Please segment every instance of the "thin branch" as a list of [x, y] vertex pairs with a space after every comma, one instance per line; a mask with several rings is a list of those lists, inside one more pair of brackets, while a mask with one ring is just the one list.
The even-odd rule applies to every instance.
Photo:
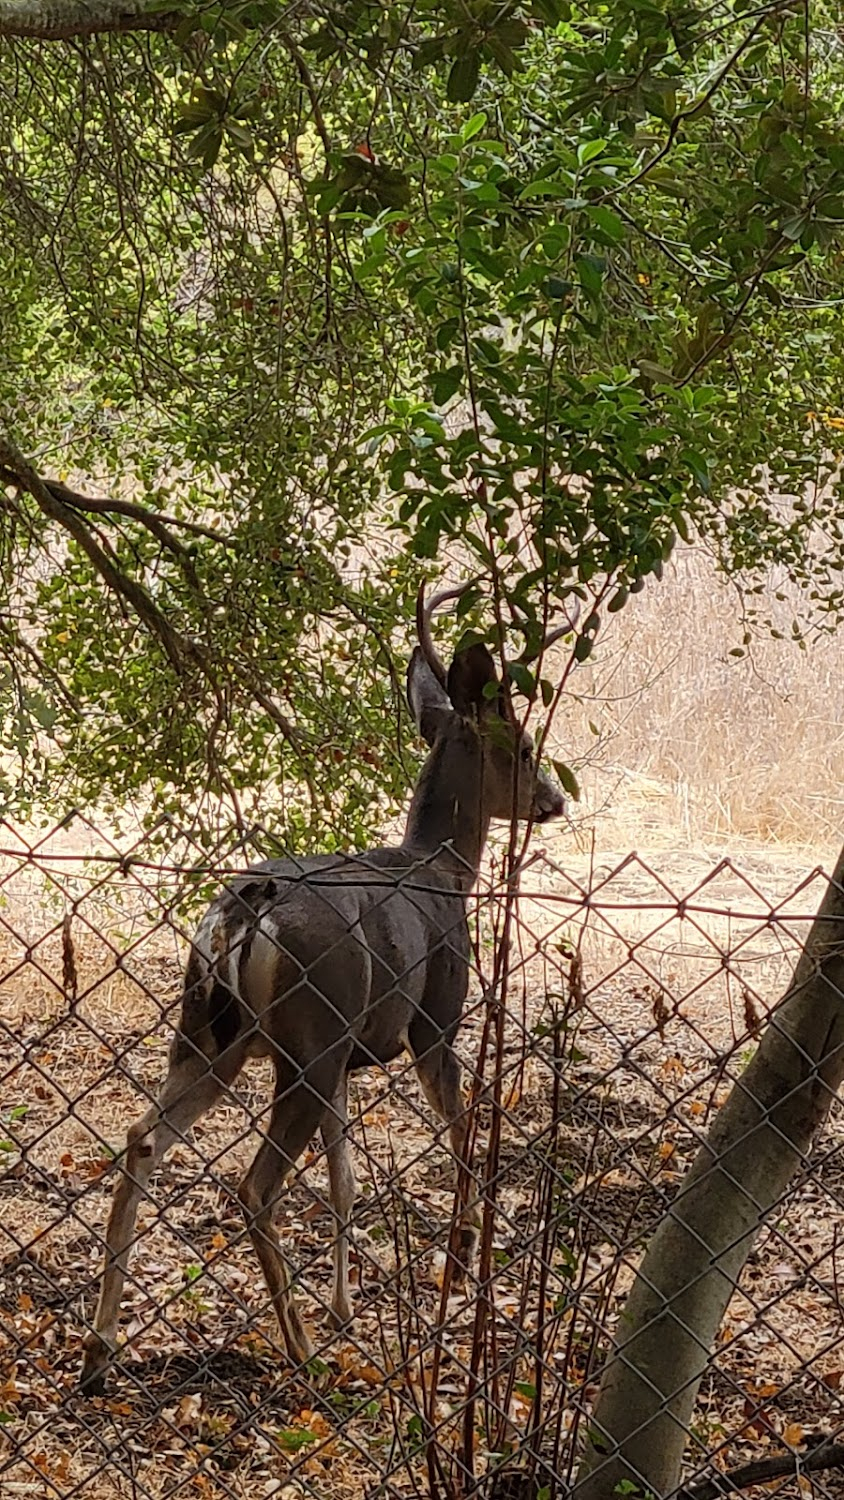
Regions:
[[757, 1460], [701, 1483], [686, 1487], [677, 1492], [677, 1500], [718, 1500], [722, 1496], [735, 1494], [750, 1487], [781, 1478], [796, 1477], [809, 1473], [844, 1467], [844, 1444], [825, 1441], [817, 1448], [806, 1454], [791, 1453]]
[[112, 592], [129, 604], [158, 640], [176, 671], [182, 676], [187, 659], [196, 658], [196, 650], [193, 643], [172, 627], [144, 588], [124, 573], [110, 558], [77, 513], [54, 495], [38, 474], [27, 462], [8, 438], [0, 435], [0, 473], [6, 482], [11, 482], [30, 494], [44, 515], [56, 522], [74, 539]]
[[84, 710], [80, 701], [68, 688], [57, 671], [46, 663], [34, 645], [25, 638], [11, 619], [4, 619], [0, 624], [0, 634], [5, 636], [11, 651], [28, 656], [34, 664], [41, 679], [50, 683], [77, 717], [82, 717]]
[[[762, 261], [751, 277], [746, 289], [737, 306], [733, 311], [725, 327], [683, 377], [676, 382], [678, 387], [684, 386], [730, 342], [746, 310], [775, 259], [779, 255], [789, 242], [780, 234], [766, 253]], [[805, 213], [813, 206], [817, 195], [808, 202]]]
[[791, 6], [793, 0], [777, 0], [764, 10], [742, 40], [730, 55], [708, 88], [696, 99], [672, 118], [665, 142], [633, 177], [606, 191], [602, 196], [602, 200], [615, 198], [643, 181], [657, 165], [667, 157], [675, 143], [682, 123], [693, 118], [707, 106], [732, 71], [751, 42], [771, 15], [775, 15]]
[[[153, 531], [155, 527], [176, 527], [198, 537], [205, 537], [223, 546], [233, 546], [231, 539], [204, 525], [161, 512], [153, 512], [135, 503], [111, 497], [106, 498], [83, 496], [59, 481], [42, 478], [42, 482], [47, 490], [60, 502], [77, 510], [94, 514], [120, 514], [136, 520]], [[17, 480], [13, 471], [5, 471], [0, 463], [0, 482], [16, 484]], [[165, 544], [172, 549], [180, 545], [172, 538], [168, 538]]]
[[301, 82], [310, 102], [314, 125], [321, 140], [327, 161], [332, 149], [330, 134], [322, 110], [316, 86], [306, 60], [293, 39], [287, 32], [280, 30], [276, 33], [280, 41], [292, 58], [300, 77]]

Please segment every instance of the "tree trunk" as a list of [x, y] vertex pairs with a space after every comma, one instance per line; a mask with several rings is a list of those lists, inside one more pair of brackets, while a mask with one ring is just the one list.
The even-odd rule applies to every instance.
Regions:
[[183, 14], [150, 9], [148, 0], [0, 0], [0, 37], [18, 37], [45, 40], [58, 40], [83, 37], [109, 31], [172, 30], [183, 18]]
[[781, 1200], [797, 1166], [805, 1156], [844, 1075], [844, 853], [843, 849], [787, 992], [771, 1016], [755, 1056], [732, 1089], [675, 1200], [650, 1243], [623, 1312], [612, 1352], [605, 1367], [590, 1427], [587, 1450], [571, 1497], [581, 1500], [610, 1500], [623, 1480], [638, 1486], [635, 1492], [663, 1498], [680, 1483], [681, 1466], [699, 1386], [724, 1313], [761, 1225]]

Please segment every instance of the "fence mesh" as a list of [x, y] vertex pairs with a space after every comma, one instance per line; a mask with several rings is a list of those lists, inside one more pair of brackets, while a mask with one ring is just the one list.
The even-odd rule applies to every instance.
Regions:
[[[730, 862], [657, 869], [635, 855], [607, 863], [532, 855], [515, 894], [504, 869], [490, 868], [469, 907], [473, 946], [470, 986], [457, 1041], [482, 1234], [465, 1286], [454, 1285], [455, 1189], [447, 1126], [433, 1113], [405, 1052], [383, 1069], [362, 1059], [351, 1080], [349, 1132], [359, 1186], [350, 1254], [354, 1321], [337, 1331], [330, 1321], [334, 1229], [324, 1146], [315, 1134], [277, 1206], [276, 1227], [316, 1349], [300, 1369], [288, 1360], [236, 1194], [271, 1118], [272, 1061], [256, 1057], [171, 1149], [142, 1198], [122, 1307], [120, 1349], [101, 1396], [79, 1392], [82, 1341], [93, 1322], [108, 1210], [128, 1127], [157, 1095], [178, 1021], [186, 947], [207, 902], [269, 848], [261, 835], [234, 849], [201, 849], [182, 831], [119, 847], [79, 817], [33, 842], [0, 827], [0, 1479], [3, 1495], [103, 1497], [483, 1495], [554, 1500], [573, 1486], [599, 1373], [644, 1247], [785, 987], [828, 879], [819, 868], [798, 880]], [[686, 1447], [686, 1492], [716, 1495], [718, 1475], [761, 1460], [803, 1453], [840, 1432], [844, 1350], [841, 1327], [839, 1217], [844, 1184], [841, 1114], [835, 1105], [816, 1148], [753, 1247], [707, 1365]], [[781, 1494], [844, 1495], [841, 1471], [798, 1472], [775, 1481]]]

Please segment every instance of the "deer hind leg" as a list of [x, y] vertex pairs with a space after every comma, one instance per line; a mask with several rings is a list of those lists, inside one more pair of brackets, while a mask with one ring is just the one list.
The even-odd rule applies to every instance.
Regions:
[[231, 1052], [215, 1073], [208, 1059], [194, 1050], [184, 1053], [189, 1044], [178, 1035], [171, 1064], [157, 1101], [128, 1131], [125, 1157], [114, 1194], [105, 1237], [106, 1247], [101, 1286], [93, 1328], [85, 1339], [81, 1383], [84, 1390], [96, 1394], [102, 1389], [105, 1374], [115, 1352], [121, 1299], [129, 1262], [139, 1204], [148, 1193], [149, 1179], [167, 1150], [205, 1113], [239, 1072], [244, 1058]]
[[274, 1213], [288, 1177], [293, 1173], [299, 1157], [318, 1128], [338, 1089], [338, 1080], [345, 1072], [345, 1056], [332, 1058], [327, 1053], [320, 1061], [321, 1065], [300, 1073], [285, 1062], [277, 1064], [277, 1093], [265, 1138], [238, 1191], [251, 1237], [290, 1359], [298, 1364], [306, 1363], [314, 1353], [312, 1340], [295, 1304], [289, 1271], [273, 1221]]
[[344, 1071], [322, 1120], [321, 1133], [326, 1152], [332, 1205], [335, 1219], [334, 1262], [334, 1282], [331, 1306], [332, 1320], [337, 1328], [342, 1328], [350, 1322], [353, 1316], [349, 1286], [349, 1238], [352, 1212], [356, 1194], [356, 1184], [348, 1135], [348, 1076]]
[[462, 1284], [473, 1259], [481, 1224], [477, 1198], [477, 1185], [469, 1164], [467, 1155], [469, 1124], [460, 1086], [460, 1065], [452, 1046], [428, 1024], [410, 1028], [409, 1043], [419, 1081], [430, 1106], [447, 1125], [455, 1169], [459, 1219], [457, 1258], [453, 1278], [456, 1285]]

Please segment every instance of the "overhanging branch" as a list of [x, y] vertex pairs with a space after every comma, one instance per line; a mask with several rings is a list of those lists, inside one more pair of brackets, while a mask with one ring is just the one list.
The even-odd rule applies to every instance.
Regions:
[[196, 647], [171, 625], [144, 588], [120, 569], [112, 560], [77, 513], [57, 497], [7, 437], [0, 435], [0, 474], [7, 483], [11, 482], [28, 493], [45, 516], [59, 524], [76, 542], [110, 590], [128, 604], [159, 642], [176, 671], [182, 676], [188, 661], [196, 659]]
[[70, 0], [70, 4], [47, 0], [0, 0], [0, 37], [50, 41], [79, 39], [105, 32], [171, 31], [184, 20], [184, 13], [151, 8], [147, 0], [140, 0], [134, 5], [124, 0]]
[[[45, 481], [27, 461], [8, 437], [0, 433], [0, 482], [12, 485], [30, 495], [42, 513], [69, 534], [88, 558], [95, 572], [113, 594], [124, 602], [158, 642], [178, 677], [184, 679], [197, 670], [208, 683], [220, 707], [222, 698], [219, 682], [219, 665], [201, 642], [186, 635], [174, 627], [146, 589], [119, 566], [95, 538], [79, 509], [101, 513], [115, 510], [141, 520], [157, 535], [150, 523], [151, 513], [128, 502], [88, 500], [58, 483]], [[293, 724], [251, 674], [245, 665], [230, 661], [225, 664], [225, 675], [235, 680], [264, 711], [286, 740], [302, 756], [301, 738]], [[175, 538], [169, 537], [170, 548], [185, 551]], [[206, 533], [218, 541], [222, 539], [210, 530]], [[166, 522], [159, 517], [153, 517], [162, 527]]]

